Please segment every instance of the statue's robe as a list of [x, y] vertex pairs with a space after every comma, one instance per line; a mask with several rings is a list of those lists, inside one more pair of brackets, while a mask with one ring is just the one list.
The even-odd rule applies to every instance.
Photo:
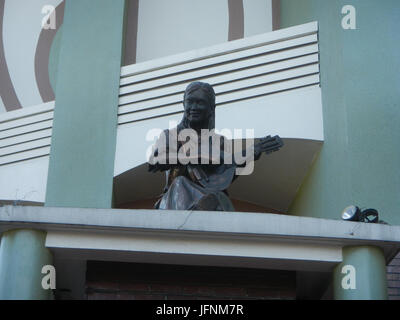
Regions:
[[[225, 137], [217, 134], [212, 130], [210, 138], [201, 142], [209, 144], [207, 151], [201, 149], [201, 144], [197, 145], [195, 140], [190, 140], [186, 142], [179, 142], [177, 138], [179, 133], [177, 127], [170, 130], [165, 130], [156, 142], [154, 146], [153, 152], [149, 160], [149, 171], [155, 171], [159, 170], [166, 171], [166, 185], [162, 195], [155, 205], [156, 209], [183, 210], [229, 211], [235, 211], [227, 193], [227, 189], [235, 177], [235, 165], [230, 164], [232, 161], [227, 158], [232, 157], [230, 148], [224, 148], [225, 144]], [[187, 159], [191, 159], [192, 163], [182, 164], [177, 160], [175, 165], [174, 157], [178, 159], [178, 151], [186, 150]], [[215, 148], [214, 153], [211, 149], [211, 140], [219, 142], [214, 145]], [[198, 152], [191, 156], [189, 150], [194, 150], [196, 147]], [[192, 164], [195, 158], [199, 164]], [[169, 142], [177, 140], [176, 144]]]

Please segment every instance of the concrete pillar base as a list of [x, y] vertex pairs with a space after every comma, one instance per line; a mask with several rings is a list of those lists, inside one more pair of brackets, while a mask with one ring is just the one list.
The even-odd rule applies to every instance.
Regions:
[[387, 293], [386, 266], [384, 255], [380, 248], [371, 246], [356, 246], [352, 247], [347, 247], [343, 248], [343, 262], [335, 268], [333, 277], [334, 289], [334, 298], [337, 300], [386, 300], [388, 296]]
[[42, 288], [42, 279], [47, 275], [42, 273], [43, 266], [48, 265], [52, 265], [52, 257], [50, 252], [45, 246], [46, 232], [35, 230], [20, 230], [11, 230], [3, 233], [0, 246], [0, 300], [44, 300], [52, 298], [52, 290], [48, 289], [46, 290]]

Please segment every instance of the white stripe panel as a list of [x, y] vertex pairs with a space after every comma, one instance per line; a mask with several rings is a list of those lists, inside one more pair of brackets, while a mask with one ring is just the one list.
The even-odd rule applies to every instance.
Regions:
[[[252, 77], [269, 73], [280, 70], [292, 68], [309, 64], [314, 63], [318, 63], [318, 54], [315, 54], [307, 56], [293, 59], [287, 61], [270, 64], [265, 65], [260, 67], [236, 71], [228, 74], [225, 74], [208, 79], [208, 82], [212, 82], [215, 86], [220, 83], [225, 83], [230, 81]], [[119, 108], [119, 115], [140, 110], [140, 105], [145, 106], [149, 103], [147, 101], [140, 104], [134, 104], [124, 105]], [[179, 94], [179, 100], [182, 100], [182, 92], [183, 87], [181, 87]]]
[[[316, 64], [310, 66], [302, 67], [276, 73], [259, 76], [235, 82], [229, 83], [220, 82], [222, 84], [214, 83], [214, 79], [204, 79], [215, 87], [214, 88], [217, 95], [217, 104], [223, 101], [218, 96], [218, 94], [222, 94], [228, 91], [243, 89], [250, 86], [265, 84], [276, 81], [280, 81], [313, 73], [317, 73], [319, 70], [319, 66]], [[184, 84], [179, 86], [178, 94], [170, 96], [153, 99], [149, 101], [144, 101], [127, 106], [121, 107], [119, 108], [123, 108], [124, 113], [157, 107], [170, 104], [181, 103], [183, 98], [183, 94], [186, 84]]]
[[[312, 62], [307, 62], [310, 58], [306, 58], [302, 60], [297, 60], [299, 64], [293, 64], [293, 61], [285, 61], [276, 65], [270, 65], [254, 68], [251, 72], [251, 69], [240, 70], [217, 77], [210, 77], [208, 76], [201, 79], [202, 81], [206, 81], [215, 86], [221, 83], [238, 80], [252, 75], [261, 74], [267, 72], [277, 71]], [[184, 91], [188, 83], [180, 83], [176, 85], [160, 88], [123, 96], [119, 100], [120, 105], [146, 100], [178, 93], [182, 94]], [[313, 52], [318, 49], [317, 45], [313, 45], [308, 48], [304, 48], [300, 51], [306, 54]], [[316, 64], [318, 61], [318, 56], [316, 55], [311, 58]]]
[[14, 162], [26, 160], [43, 156], [49, 155], [50, 151], [50, 147], [48, 146], [49, 147], [45, 147], [32, 150], [19, 153], [15, 153], [7, 156], [0, 157], [0, 165], [8, 164]]
[[[220, 104], [242, 99], [264, 95], [286, 90], [302, 87], [319, 83], [319, 75], [315, 74], [301, 78], [276, 83], [266, 86], [259, 86], [222, 95], [218, 98]], [[142, 120], [147, 118], [164, 116], [173, 113], [183, 112], [182, 102], [165, 107], [152, 109], [118, 116], [118, 124], [120, 124]]]
[[188, 81], [192, 79], [215, 75], [222, 73], [230, 72], [241, 69], [246, 68], [256, 67], [260, 65], [302, 56], [309, 54], [318, 52], [318, 44], [311, 44], [304, 47], [284, 51], [280, 51], [276, 53], [271, 53], [267, 55], [257, 56], [253, 58], [249, 58], [243, 59], [229, 63], [220, 64], [215, 66], [212, 65], [202, 69], [183, 73], [174, 76], [170, 76], [162, 78], [156, 78], [156, 79], [121, 87], [120, 91], [120, 95], [139, 91], [166, 85], [170, 85], [177, 82]]
[[39, 139], [51, 137], [52, 133], [52, 129], [46, 129], [38, 131], [37, 131], [7, 138], [3, 139], [0, 140], [0, 148], [27, 142], [37, 140]]
[[51, 101], [51, 102], [40, 104], [35, 106], [31, 106], [28, 108], [24, 108], [17, 110], [12, 111], [2, 114], [0, 114], [0, 124], [5, 123], [3, 122], [11, 121], [26, 117], [30, 117], [37, 114], [42, 113], [55, 110], [54, 109], [55, 101]]
[[35, 141], [26, 142], [15, 145], [2, 148], [0, 148], [0, 158], [4, 156], [9, 155], [15, 153], [31, 150], [39, 148], [46, 146], [50, 146], [51, 142], [51, 138], [42, 138], [44, 139], [33, 140]]
[[52, 126], [54, 109], [54, 101], [42, 104], [9, 112], [0, 115], [0, 165], [31, 159], [49, 154], [49, 147], [51, 143]]
[[118, 123], [122, 124], [182, 112], [182, 101], [184, 91], [188, 83], [196, 80], [211, 83], [217, 95], [216, 100], [217, 105], [298, 88], [319, 84], [319, 69], [318, 24], [314, 22], [303, 25], [264, 34], [178, 55], [125, 67], [122, 69], [122, 73], [118, 114]]
[[157, 98], [147, 101], [138, 102], [126, 105], [125, 105], [121, 107], [120, 106], [121, 114], [125, 114], [138, 111], [143, 111], [149, 109], [161, 107], [166, 106], [173, 104], [178, 104], [176, 103], [182, 104], [183, 98], [183, 92], [170, 96]]
[[137, 74], [129, 77], [121, 78], [120, 84], [121, 86], [133, 83], [150, 80], [153, 78], [158, 78], [164, 76], [169, 76], [178, 73], [186, 72], [201, 68], [208, 67], [245, 58], [250, 58], [257, 55], [270, 53], [270, 52], [287, 49], [303, 45], [305, 45], [317, 42], [317, 34], [307, 36], [303, 37], [260, 46], [244, 50], [237, 51], [223, 55], [199, 60], [166, 68], [164, 68], [144, 73]]
[[[280, 80], [287, 78], [287, 74], [291, 74], [295, 73], [297, 77], [302, 74], [304, 67], [297, 68], [290, 71], [283, 71], [270, 74], [262, 75], [264, 73], [283, 70], [289, 68], [297, 67], [295, 63], [285, 62], [277, 65], [269, 65], [262, 68], [256, 68], [252, 70], [246, 69], [216, 77], [205, 77], [200, 80], [210, 83], [213, 86], [215, 91], [220, 93], [224, 91], [241, 89], [241, 86], [245, 87], [252, 84], [255, 85], [265, 82]], [[177, 85], [147, 91], [127, 96], [120, 98], [120, 103], [128, 103], [147, 100], [165, 96], [177, 93], [183, 94], [188, 83], [181, 83]], [[253, 77], [249, 80], [241, 80], [249, 77]], [[222, 87], [225, 89], [217, 89], [218, 86]]]
[[236, 51], [271, 43], [295, 38], [318, 32], [318, 22], [311, 22], [302, 25], [279, 30], [268, 33], [217, 45], [167, 57], [137, 64], [121, 67], [121, 76], [126, 77], [132, 75], [181, 64], [193, 61], [221, 55]]
[[8, 130], [0, 131], [0, 139], [3, 139], [32, 132], [35, 131], [52, 128], [53, 119], [41, 122], [32, 124], [20, 127], [14, 128]]
[[302, 67], [280, 72], [258, 76], [243, 80], [219, 85], [219, 84], [215, 85], [214, 89], [217, 94], [236, 90], [240, 90], [245, 88], [257, 86], [261, 84], [267, 84], [273, 82], [279, 81], [283, 81], [289, 79], [319, 72], [319, 66], [316, 64], [308, 66]]
[[269, 86], [256, 87], [241, 91], [236, 91], [225, 95], [220, 98], [220, 104], [243, 99], [251, 97], [256, 97], [262, 95], [269, 94], [286, 90], [293, 89], [305, 86], [307, 86], [319, 83], [319, 77], [318, 73], [313, 75], [307, 76], [302, 78], [285, 81], [280, 82], [272, 84]]
[[2, 123], [0, 123], [0, 131], [2, 131], [10, 129], [28, 125], [39, 122], [53, 119], [54, 114], [52, 111], [48, 112], [47, 112], [34, 115]]

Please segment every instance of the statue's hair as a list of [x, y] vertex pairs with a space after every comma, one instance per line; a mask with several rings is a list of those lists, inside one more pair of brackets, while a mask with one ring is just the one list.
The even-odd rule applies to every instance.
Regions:
[[[212, 113], [210, 116], [208, 125], [208, 129], [214, 129], [215, 125], [215, 94], [214, 90], [210, 84], [202, 82], [197, 81], [189, 84], [186, 88], [183, 99], [185, 100], [186, 96], [191, 93], [195, 91], [199, 90], [203, 91], [206, 95], [208, 102], [212, 109]], [[184, 114], [183, 118], [181, 122], [178, 126], [178, 132], [182, 129], [187, 128], [189, 127], [189, 123]]]
[[197, 81], [189, 84], [186, 88], [184, 95], [184, 101], [186, 97], [186, 96], [191, 93], [198, 90], [202, 90], [206, 95], [209, 103], [214, 110], [215, 108], [215, 94], [214, 90], [210, 84], [202, 82]]

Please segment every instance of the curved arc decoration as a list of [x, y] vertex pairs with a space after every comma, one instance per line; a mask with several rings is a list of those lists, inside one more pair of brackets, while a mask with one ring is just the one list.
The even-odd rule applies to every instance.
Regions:
[[3, 24], [4, 12], [5, 0], [0, 0], [0, 84], [1, 82], [0, 91], [0, 95], [5, 107], [6, 111], [10, 111], [15, 110], [22, 108], [21, 104], [16, 94], [15, 89], [11, 80], [5, 56], [3, 38]]
[[39, 38], [37, 45], [35, 56], [35, 74], [37, 86], [43, 102], [53, 101], [55, 97], [54, 91], [51, 85], [49, 73], [49, 63], [51, 47], [53, 43], [54, 39], [62, 24], [64, 15], [65, 1], [63, 1], [55, 8], [56, 14], [56, 30], [48, 29], [49, 30], [42, 29]]

